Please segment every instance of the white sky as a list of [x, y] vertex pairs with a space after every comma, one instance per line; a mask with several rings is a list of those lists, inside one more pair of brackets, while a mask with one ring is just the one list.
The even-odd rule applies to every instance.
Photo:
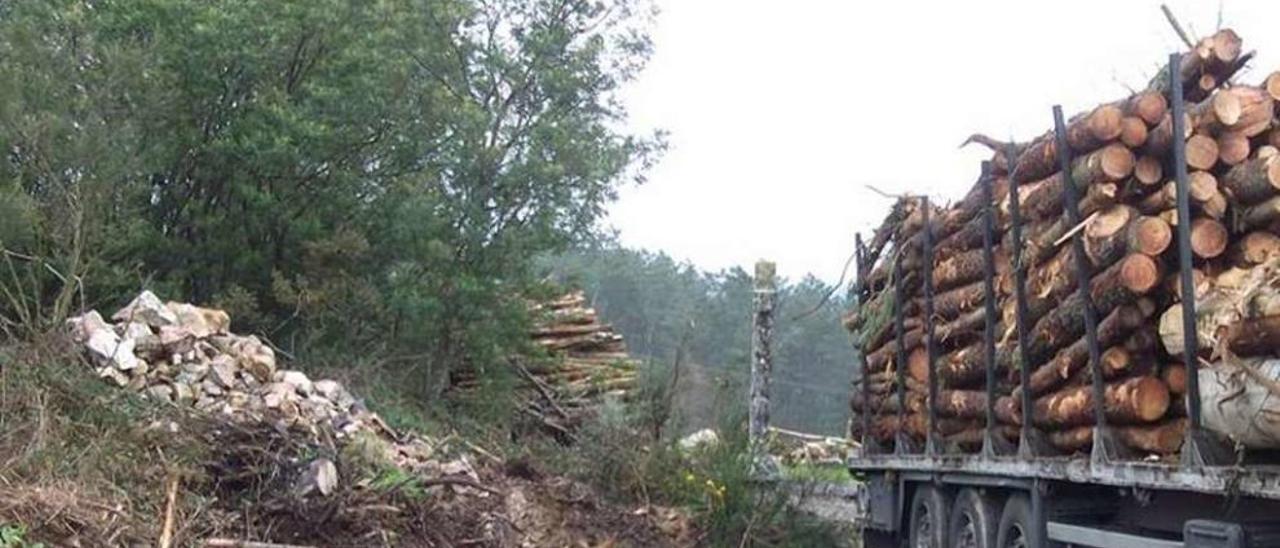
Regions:
[[[809, 271], [833, 283], [853, 246], [854, 231], [868, 233], [882, 219], [890, 202], [864, 187], [870, 184], [891, 193], [910, 191], [949, 201], [960, 198], [976, 179], [980, 161], [989, 155], [982, 147], [956, 148], [972, 132], [1024, 140], [1051, 128], [1051, 105], [1061, 102], [1069, 115], [1090, 106], [1126, 96], [1126, 85], [1141, 89], [1180, 44], [1153, 0], [1026, 1], [1008, 0], [854, 2], [838, 0], [658, 0], [662, 11], [655, 30], [656, 53], [649, 68], [626, 94], [635, 129], [668, 129], [671, 148], [645, 185], [624, 189], [608, 220], [625, 245], [663, 251], [707, 269], [751, 265], [758, 257], [776, 260], [782, 273], [795, 278]], [[1223, 0], [1223, 21], [1243, 37], [1246, 49], [1260, 52], [1242, 81], [1255, 84], [1280, 65], [1280, 3], [1273, 0]], [[1193, 35], [1210, 35], [1217, 26], [1219, 2], [1212, 0], [1170, 0], [1166, 1]]]

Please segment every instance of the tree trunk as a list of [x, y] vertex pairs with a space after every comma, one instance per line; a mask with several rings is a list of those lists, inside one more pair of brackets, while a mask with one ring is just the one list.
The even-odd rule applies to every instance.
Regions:
[[[1038, 397], [1056, 388], [1087, 365], [1089, 356], [1086, 337], [1081, 337], [1067, 347], [1058, 352], [1052, 360], [1034, 370], [1030, 378], [1031, 393], [1033, 397]], [[1110, 346], [1122, 341], [1129, 332], [1139, 327], [1146, 318], [1136, 306], [1121, 306], [1105, 317], [1098, 325], [1098, 341], [1100, 346]], [[1015, 388], [1013, 396], [1016, 402], [1020, 401], [1020, 388]]]
[[[1171, 153], [1174, 138], [1173, 129], [1173, 122], [1171, 113], [1166, 113], [1160, 123], [1149, 132], [1147, 140], [1140, 152], [1145, 155], [1161, 159], [1167, 158]], [[1190, 116], [1184, 112], [1184, 130], [1183, 139], [1191, 137], [1193, 127]]]
[[1273, 157], [1250, 160], [1233, 167], [1224, 174], [1221, 181], [1225, 194], [1237, 204], [1245, 205], [1258, 203], [1273, 197], [1280, 193], [1280, 161]]
[[934, 291], [945, 291], [980, 279], [984, 274], [985, 264], [984, 253], [982, 249], [975, 249], [956, 255], [938, 263], [933, 270]]
[[[1112, 144], [1073, 161], [1071, 175], [1078, 193], [1082, 193], [1093, 184], [1120, 181], [1133, 173], [1135, 158], [1130, 150], [1119, 144]], [[1063, 196], [1064, 190], [1062, 173], [1058, 172], [1042, 180], [1020, 187], [1020, 203], [1026, 220], [1039, 220], [1060, 214], [1063, 210]]]
[[1243, 267], [1251, 267], [1262, 263], [1280, 256], [1280, 237], [1270, 232], [1264, 231], [1255, 231], [1247, 234], [1233, 243], [1231, 253], [1231, 260], [1235, 265]]
[[[1137, 377], [1107, 384], [1104, 393], [1104, 407], [1109, 421], [1119, 424], [1148, 423], [1156, 420], [1164, 415], [1170, 404], [1170, 395], [1168, 389], [1162, 381], [1154, 377]], [[1091, 424], [1094, 420], [1092, 394], [1092, 386], [1083, 386], [1064, 389], [1036, 400], [1032, 412], [1033, 421], [1036, 426], [1058, 428]]]
[[[1120, 426], [1112, 429], [1113, 434], [1120, 443], [1136, 451], [1161, 455], [1177, 454], [1185, 438], [1187, 423], [1186, 419], [1173, 419], [1161, 423], [1150, 425]], [[1067, 452], [1078, 452], [1086, 450], [1092, 445], [1094, 427], [1089, 425], [1048, 433], [1048, 440], [1055, 448]]]
[[1167, 385], [1171, 394], [1175, 396], [1184, 396], [1187, 391], [1187, 371], [1184, 364], [1175, 362], [1165, 364], [1161, 369], [1160, 377]]
[[[1071, 119], [1067, 128], [1068, 145], [1076, 155], [1082, 155], [1093, 151], [1121, 136], [1123, 111], [1115, 105], [1102, 105], [1086, 115]], [[1045, 178], [1057, 169], [1057, 160], [1056, 139], [1053, 133], [1049, 132], [1036, 139], [1023, 151], [1011, 176], [1020, 183]]]
[[1115, 206], [1099, 213], [1084, 230], [1085, 251], [1095, 268], [1104, 268], [1118, 260], [1127, 253], [1139, 253], [1153, 257], [1162, 254], [1172, 243], [1172, 230], [1168, 224], [1156, 217], [1142, 216], [1134, 208], [1127, 206]]
[[937, 318], [943, 320], [951, 320], [984, 304], [986, 295], [984, 282], [980, 280], [976, 282], [949, 290], [935, 296], [934, 303], [934, 313]]
[[1280, 196], [1276, 196], [1254, 205], [1241, 208], [1238, 215], [1240, 223], [1243, 228], [1250, 229], [1267, 227], [1280, 219]]

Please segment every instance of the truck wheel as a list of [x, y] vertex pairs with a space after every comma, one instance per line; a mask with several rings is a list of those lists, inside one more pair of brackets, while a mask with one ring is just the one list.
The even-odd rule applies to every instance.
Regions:
[[1005, 504], [999, 523], [996, 547], [1001, 548], [1029, 548], [1036, 545], [1033, 541], [1036, 529], [1032, 519], [1031, 504], [1028, 495], [1019, 493], [1010, 496]]
[[953, 548], [995, 548], [997, 544], [997, 532], [999, 525], [999, 512], [994, 501], [973, 488], [964, 488], [958, 495], [954, 506], [951, 512], [948, 536]]
[[930, 485], [921, 485], [916, 489], [912, 499], [908, 532], [910, 548], [947, 548], [947, 529], [948, 523], [947, 514], [950, 504], [949, 498], [943, 489]]

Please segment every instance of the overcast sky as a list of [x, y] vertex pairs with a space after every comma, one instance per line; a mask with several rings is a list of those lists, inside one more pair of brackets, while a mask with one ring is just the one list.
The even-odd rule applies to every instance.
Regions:
[[[795, 278], [809, 271], [833, 283], [852, 249], [855, 230], [867, 233], [883, 218], [891, 201], [865, 188], [869, 184], [890, 193], [916, 192], [947, 201], [959, 199], [977, 178], [980, 161], [989, 155], [980, 147], [960, 150], [956, 146], [973, 131], [1024, 140], [1051, 128], [1051, 105], [1060, 102], [1069, 113], [1128, 95], [1128, 88], [1140, 89], [1180, 45], [1154, 0], [1040, 1], [1001, 0], [858, 2], [839, 0], [658, 0], [662, 10], [654, 34], [656, 53], [649, 68], [625, 95], [637, 130], [668, 129], [671, 148], [643, 186], [624, 189], [608, 220], [628, 246], [660, 250], [710, 270], [736, 265], [747, 267], [760, 257], [776, 260], [782, 273]], [[1280, 3], [1273, 0], [1224, 0], [1223, 24], [1239, 31], [1247, 49], [1260, 52], [1242, 81], [1255, 84], [1280, 65]], [[1219, 2], [1211, 0], [1169, 0], [1168, 4], [1194, 35], [1208, 35], [1217, 28]]]

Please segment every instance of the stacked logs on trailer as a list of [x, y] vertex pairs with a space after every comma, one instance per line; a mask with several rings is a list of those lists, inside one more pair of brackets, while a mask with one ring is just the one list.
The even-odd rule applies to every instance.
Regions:
[[[862, 413], [870, 413], [868, 437], [891, 448], [901, 433], [920, 443], [928, 432], [929, 357], [926, 325], [933, 322], [937, 389], [935, 435], [952, 449], [973, 450], [981, 447], [987, 409], [983, 219], [988, 205], [994, 218], [996, 378], [996, 434], [1017, 441], [1023, 389], [1031, 392], [1031, 422], [1059, 452], [1088, 451], [1095, 422], [1089, 347], [1086, 339], [1085, 304], [1077, 290], [1074, 238], [1081, 238], [1090, 276], [1086, 287], [1096, 313], [1105, 413], [1119, 443], [1144, 456], [1177, 454], [1186, 430], [1187, 369], [1183, 366], [1175, 184], [1171, 150], [1175, 139], [1185, 140], [1191, 212], [1190, 246], [1194, 259], [1201, 362], [1200, 375], [1205, 427], [1252, 447], [1280, 448], [1280, 422], [1260, 424], [1280, 414], [1280, 362], [1265, 361], [1280, 349], [1280, 130], [1274, 103], [1280, 99], [1280, 72], [1255, 85], [1234, 82], [1234, 77], [1250, 58], [1233, 30], [1221, 30], [1181, 55], [1180, 83], [1186, 103], [1185, 134], [1175, 135], [1168, 95], [1170, 80], [1164, 72], [1144, 90], [1079, 114], [1066, 121], [1071, 176], [1081, 221], [1073, 224], [1064, 208], [1065, 179], [1060, 172], [1057, 136], [1051, 131], [1026, 143], [1004, 143], [978, 134], [968, 140], [994, 150], [983, 171], [991, 187], [992, 203], [983, 202], [982, 180], [956, 205], [929, 209], [933, 317], [925, 319], [925, 199], [901, 197], [865, 249], [866, 273], [859, 307], [844, 321], [858, 335], [866, 362], [866, 386], [856, 382], [851, 397], [853, 436], [863, 435]], [[1019, 349], [1013, 263], [1025, 267], [1026, 349]], [[902, 284], [902, 346], [899, 353], [894, 288]], [[1013, 204], [1021, 221], [1021, 257], [1014, 257]], [[1027, 387], [1020, 383], [1020, 358], [1024, 354], [1031, 367]]]

